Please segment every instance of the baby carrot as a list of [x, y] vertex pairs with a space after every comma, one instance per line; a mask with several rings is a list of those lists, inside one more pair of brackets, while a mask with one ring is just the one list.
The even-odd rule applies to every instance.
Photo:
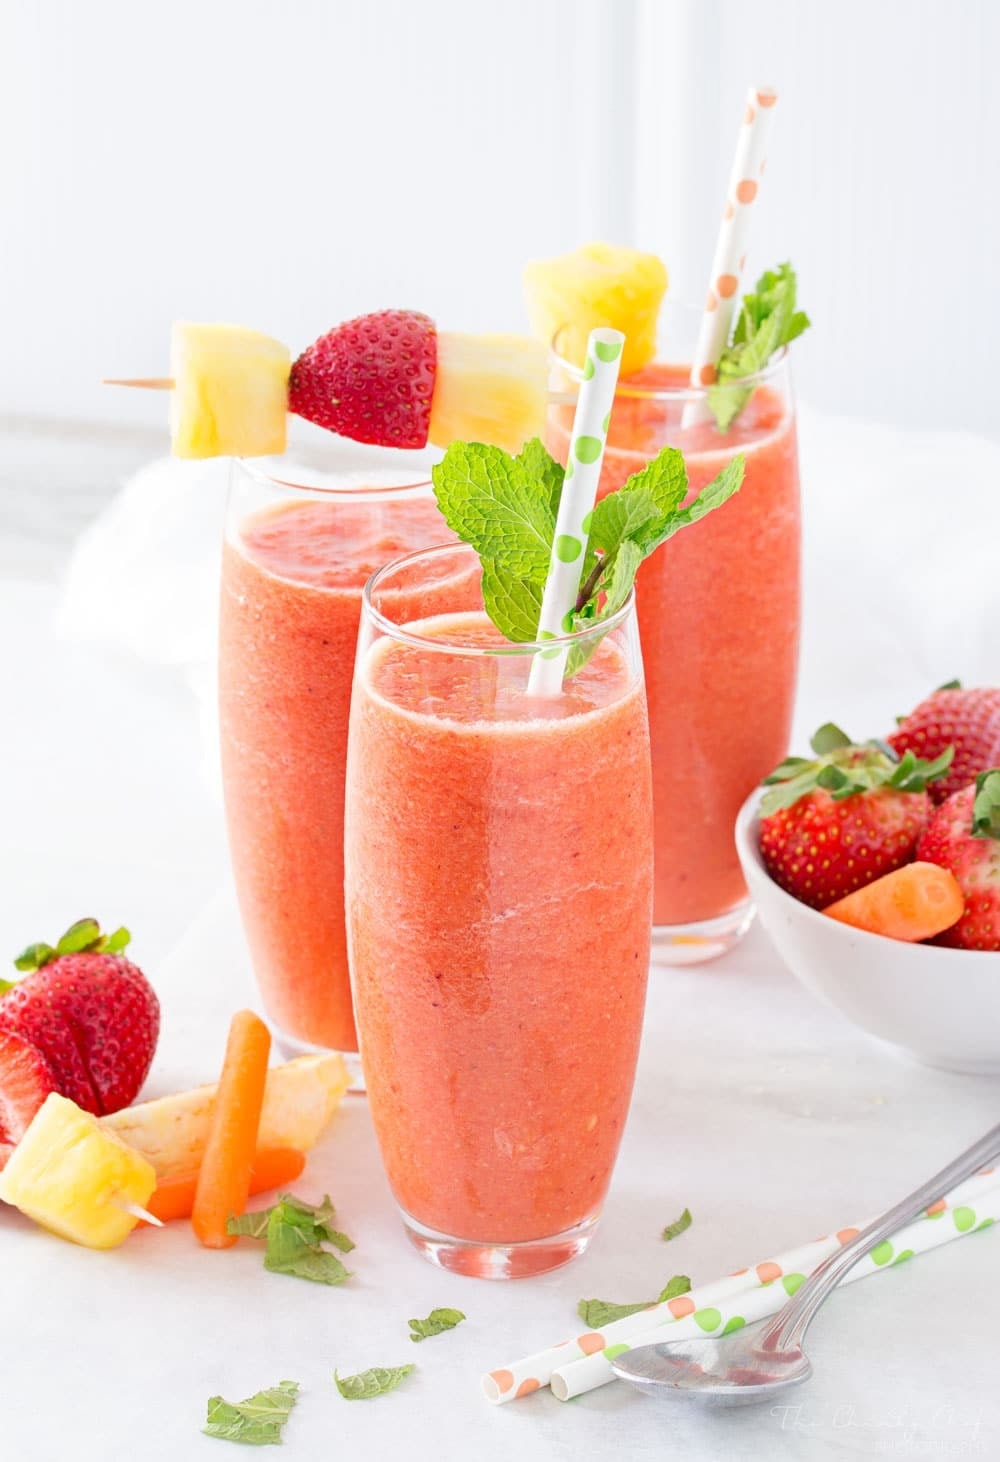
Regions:
[[251, 1011], [242, 1010], [233, 1015], [203, 1160], [198, 1177], [192, 1211], [192, 1225], [200, 1243], [211, 1248], [226, 1248], [237, 1241], [225, 1231], [229, 1214], [243, 1214], [248, 1196], [265, 1086], [271, 1035], [261, 1020]]
[[901, 941], [914, 942], [928, 939], [950, 927], [961, 917], [964, 907], [964, 898], [958, 882], [950, 871], [931, 863], [916, 861], [894, 871], [855, 891], [823, 910], [825, 915], [851, 926]]
[[[249, 1191], [250, 1195], [270, 1191], [294, 1182], [300, 1175], [305, 1165], [306, 1157], [304, 1153], [292, 1148], [270, 1148], [257, 1150], [251, 1172]], [[164, 1222], [191, 1216], [198, 1177], [198, 1172], [176, 1175], [161, 1180], [146, 1206], [149, 1212]]]

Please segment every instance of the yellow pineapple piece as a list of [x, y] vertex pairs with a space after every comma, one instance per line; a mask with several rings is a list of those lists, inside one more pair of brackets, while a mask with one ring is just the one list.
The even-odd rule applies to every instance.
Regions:
[[658, 256], [629, 248], [594, 241], [568, 254], [549, 259], [528, 261], [523, 270], [524, 295], [532, 330], [548, 346], [558, 337], [558, 353], [578, 367], [584, 363], [589, 332], [595, 327], [609, 327], [622, 331], [626, 337], [621, 366], [622, 375], [634, 374], [655, 357], [658, 313], [668, 282], [667, 270]]
[[154, 1167], [139, 1153], [70, 1100], [56, 1093], [49, 1093], [0, 1175], [0, 1197], [53, 1233], [89, 1248], [106, 1249], [120, 1245], [139, 1220], [121, 1205], [130, 1203], [144, 1208], [157, 1184]]
[[280, 342], [252, 329], [231, 325], [176, 322], [171, 331], [171, 372], [174, 382], [171, 403], [172, 451], [176, 457], [199, 458], [227, 455], [248, 457], [281, 453], [285, 450], [288, 381], [291, 367], [290, 351]]
[[[339, 1054], [305, 1055], [268, 1070], [257, 1144], [259, 1148], [294, 1148], [303, 1152], [311, 1149], [325, 1130], [350, 1081], [344, 1060]], [[147, 1158], [161, 1179], [199, 1170], [207, 1138], [216, 1086], [212, 1084], [136, 1105], [101, 1118], [101, 1126], [114, 1133]]]
[[528, 439], [543, 435], [548, 397], [548, 362], [546, 349], [530, 337], [518, 335], [479, 335], [439, 332], [435, 381], [429, 428], [429, 441], [444, 448], [454, 441], [486, 442], [516, 454]]

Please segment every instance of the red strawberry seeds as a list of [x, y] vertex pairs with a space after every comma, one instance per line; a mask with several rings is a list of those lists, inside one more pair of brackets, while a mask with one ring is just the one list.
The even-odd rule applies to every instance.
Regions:
[[914, 709], [888, 738], [889, 743], [900, 757], [910, 750], [919, 758], [934, 759], [949, 746], [955, 747], [953, 761], [948, 773], [929, 788], [932, 801], [940, 804], [955, 792], [973, 783], [978, 774], [1000, 763], [1000, 688], [965, 689], [957, 685], [944, 687], [931, 694]]
[[30, 972], [0, 996], [0, 1033], [11, 1032], [31, 1043], [47, 1062], [59, 1092], [97, 1116], [118, 1110], [134, 1101], [149, 1071], [159, 1034], [159, 1003], [143, 973], [118, 952], [129, 942], [125, 929], [109, 937], [102, 936], [95, 920], [81, 920], [66, 932], [55, 949], [47, 945], [33, 945], [16, 961], [19, 968]]
[[386, 310], [355, 318], [329, 331], [301, 354], [292, 367], [289, 384], [289, 410], [322, 427], [360, 442], [403, 448], [422, 448], [427, 442], [437, 363], [437, 335], [433, 320], [417, 311]]
[[917, 857], [949, 869], [958, 881], [965, 899], [965, 909], [959, 921], [937, 938], [938, 943], [966, 949], [1000, 952], [1000, 770], [995, 769], [979, 775], [976, 784], [954, 794], [938, 809], [919, 842]]

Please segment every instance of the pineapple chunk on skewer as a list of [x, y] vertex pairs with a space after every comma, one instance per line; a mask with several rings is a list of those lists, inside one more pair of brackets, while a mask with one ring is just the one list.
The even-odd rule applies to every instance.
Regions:
[[171, 370], [173, 381], [171, 404], [172, 453], [183, 458], [203, 458], [221, 455], [257, 456], [283, 453], [286, 442], [287, 389], [292, 360], [288, 348], [279, 341], [251, 329], [234, 325], [176, 322], [171, 332]]
[[118, 1246], [138, 1223], [138, 1215], [129, 1209], [144, 1207], [156, 1187], [156, 1171], [146, 1159], [67, 1098], [52, 1092], [38, 1111], [0, 1175], [0, 1199], [15, 1206], [40, 1225], [63, 1238], [88, 1247], [106, 1249]]
[[[349, 1084], [347, 1068], [339, 1053], [304, 1055], [268, 1070], [257, 1146], [309, 1151], [324, 1131]], [[197, 1171], [204, 1154], [216, 1089], [214, 1083], [133, 1106], [101, 1118], [102, 1128], [116, 1134], [152, 1163], [159, 1179]]]
[[626, 337], [621, 366], [622, 376], [634, 373], [650, 362], [656, 354], [658, 312], [668, 283], [667, 271], [660, 257], [629, 248], [594, 241], [564, 256], [527, 262], [523, 272], [524, 295], [532, 330], [548, 346], [558, 334], [558, 353], [575, 365], [583, 365], [589, 333], [595, 327], [610, 327], [622, 331]]
[[476, 335], [454, 332], [437, 333], [437, 365], [428, 436], [431, 443], [445, 448], [454, 440], [487, 442], [516, 454], [530, 438], [543, 435], [548, 398], [548, 353], [541, 343], [523, 335]]

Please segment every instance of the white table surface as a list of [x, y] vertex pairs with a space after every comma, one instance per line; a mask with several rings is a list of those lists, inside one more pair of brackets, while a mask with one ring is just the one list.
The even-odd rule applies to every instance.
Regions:
[[[506, 1285], [459, 1279], [431, 1268], [408, 1247], [391, 1206], [362, 1098], [348, 1100], [297, 1186], [308, 1197], [331, 1192], [344, 1227], [358, 1241], [352, 1282], [332, 1290], [264, 1272], [251, 1245], [219, 1255], [199, 1250], [185, 1225], [137, 1236], [108, 1256], [66, 1246], [8, 1211], [0, 1219], [5, 1404], [0, 1417], [0, 1457], [23, 1462], [189, 1459], [227, 1455], [199, 1432], [210, 1393], [236, 1400], [281, 1378], [299, 1379], [304, 1390], [285, 1434], [289, 1457], [547, 1459], [662, 1458], [992, 1457], [1000, 1455], [1000, 1397], [992, 1376], [1000, 1260], [997, 1230], [970, 1237], [857, 1285], [831, 1301], [810, 1338], [817, 1375], [790, 1411], [694, 1416], [613, 1385], [564, 1406], [545, 1392], [497, 1409], [479, 1395], [479, 1373], [572, 1332], [578, 1298], [643, 1299], [679, 1270], [701, 1283], [885, 1207], [997, 1119], [1000, 1083], [901, 1065], [801, 990], [757, 930], [730, 958], [700, 971], [654, 971], [635, 1099], [604, 1220], [586, 1256], [553, 1275]], [[214, 1077], [231, 1009], [254, 998], [226, 878], [220, 813], [202, 778], [198, 705], [183, 678], [107, 643], [75, 643], [51, 629], [65, 549], [39, 512], [5, 514], [0, 633], [4, 670], [0, 950], [52, 935], [85, 911], [133, 926], [136, 952], [163, 998], [164, 1030], [149, 1093]], [[808, 601], [802, 725], [894, 709], [955, 669], [987, 678], [988, 623], [942, 645], [955, 594], [943, 595], [929, 634], [894, 669], [879, 671], [860, 646], [820, 667], [830, 595], [814, 582]], [[899, 446], [878, 430], [813, 421], [803, 453], [850, 499], [871, 487], [871, 463], [892, 464]], [[946, 460], [967, 464], [951, 483], [951, 496], [996, 465], [997, 446], [967, 438], [930, 438], [910, 446], [894, 488], [911, 493], [923, 467], [929, 493]], [[362, 1405], [341, 1400], [331, 1373], [412, 1360], [420, 1369], [397, 1393]], [[405, 1320], [450, 1303], [470, 1316], [460, 1330], [412, 1347]], [[122, 453], [81, 440], [87, 481], [113, 477]], [[836, 554], [825, 531], [841, 515], [815, 496], [813, 565]], [[855, 599], [880, 578], [874, 548], [838, 579]], [[668, 1247], [658, 1233], [686, 1205], [694, 1226]], [[20, 439], [4, 489], [17, 487], [22, 461], [38, 461]], [[879, 644], [893, 637], [888, 606], [874, 630]], [[908, 551], [921, 543], [909, 517], [902, 533]], [[870, 475], [844, 476], [861, 451]]]

